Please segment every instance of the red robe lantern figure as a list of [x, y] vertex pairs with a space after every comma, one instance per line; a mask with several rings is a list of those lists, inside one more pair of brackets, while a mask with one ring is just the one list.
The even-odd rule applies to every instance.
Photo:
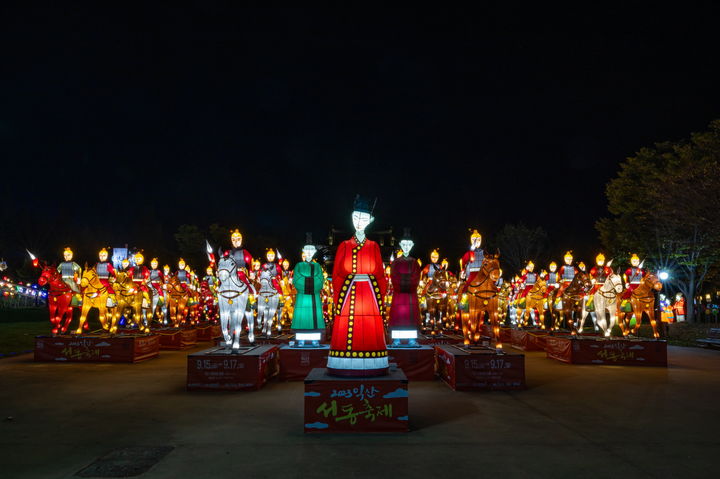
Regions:
[[116, 271], [114, 268], [112, 263], [108, 261], [108, 250], [103, 247], [98, 254], [99, 260], [94, 267], [95, 270], [98, 276], [99, 281], [106, 287], [111, 299], [114, 304], [115, 302], [115, 293], [110, 281], [111, 276], [114, 280], [116, 277]]
[[363, 377], [385, 375], [388, 371], [388, 360], [381, 308], [386, 289], [381, 253], [379, 244], [365, 238], [365, 229], [374, 219], [372, 215], [374, 204], [358, 196], [356, 196], [352, 217], [356, 233], [352, 238], [341, 243], [335, 257], [332, 277], [333, 283], [335, 316], [328, 362], [328, 374], [347, 377]]
[[[137, 289], [143, 292], [143, 299], [149, 303], [150, 299], [148, 285], [150, 277], [150, 271], [144, 264], [144, 256], [139, 252], [134, 255], [135, 265], [128, 269], [128, 273]], [[149, 307], [149, 304], [144, 304], [144, 307]]]
[[561, 283], [556, 297], [557, 302], [562, 296], [565, 290], [572, 282], [576, 273], [578, 272], [578, 268], [573, 264], [573, 256], [571, 251], [567, 251], [564, 257], [565, 264], [561, 267], [559, 271], [560, 279]]
[[417, 260], [409, 255], [414, 243], [410, 237], [407, 227], [400, 243], [402, 254], [392, 262], [390, 275], [393, 287], [393, 293], [390, 311], [389, 327], [393, 341], [392, 346], [396, 347], [401, 346], [401, 340], [408, 339], [407, 347], [419, 347], [417, 340], [420, 315], [418, 296], [417, 292], [421, 274], [420, 267]]
[[538, 273], [534, 272], [534, 263], [531, 261], [529, 261], [520, 280], [521, 282], [522, 288], [519, 294], [519, 298], [525, 298], [530, 291], [535, 285], [540, 277]]

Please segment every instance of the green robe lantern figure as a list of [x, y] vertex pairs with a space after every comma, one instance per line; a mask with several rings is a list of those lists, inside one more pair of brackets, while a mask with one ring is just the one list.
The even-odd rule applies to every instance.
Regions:
[[297, 292], [291, 327], [296, 333], [297, 347], [318, 347], [322, 331], [325, 327], [322, 306], [321, 294], [324, 283], [323, 271], [320, 265], [312, 260], [317, 250], [308, 233], [307, 242], [302, 251], [303, 261], [297, 264], [293, 271], [292, 283]]

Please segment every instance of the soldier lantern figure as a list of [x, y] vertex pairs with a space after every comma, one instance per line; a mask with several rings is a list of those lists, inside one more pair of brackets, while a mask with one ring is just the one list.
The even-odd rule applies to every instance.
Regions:
[[322, 306], [321, 294], [324, 282], [323, 269], [312, 259], [317, 251], [309, 234], [302, 252], [303, 261], [295, 266], [292, 276], [292, 282], [297, 292], [291, 327], [295, 332], [298, 347], [310, 346], [315, 347], [319, 346], [322, 331], [325, 327]]
[[[416, 259], [409, 255], [414, 243], [410, 237], [409, 229], [405, 228], [404, 234], [399, 244], [402, 250], [402, 254], [392, 262], [390, 275], [393, 286], [393, 294], [390, 312], [389, 326], [393, 341], [392, 346], [419, 347], [417, 341], [420, 318], [420, 312], [417, 292], [420, 279], [420, 267]], [[402, 339], [407, 339], [408, 343], [401, 344]]]
[[383, 303], [386, 287], [380, 248], [377, 243], [366, 238], [365, 229], [374, 219], [372, 213], [375, 203], [362, 198], [358, 195], [355, 200], [352, 216], [355, 232], [354, 236], [339, 245], [335, 258], [332, 278], [333, 284], [335, 316], [330, 351], [328, 359], [328, 374], [347, 377], [366, 377], [388, 374], [388, 360], [385, 338], [383, 320], [380, 309]]

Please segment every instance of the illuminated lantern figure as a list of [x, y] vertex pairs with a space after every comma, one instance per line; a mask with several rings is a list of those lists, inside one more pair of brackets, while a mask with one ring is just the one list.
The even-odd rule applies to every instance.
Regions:
[[460, 261], [461, 273], [460, 271], [461, 278], [465, 280], [465, 284], [461, 292], [465, 291], [468, 284], [472, 282], [480, 270], [485, 256], [484, 250], [481, 247], [482, 237], [478, 231], [474, 230], [470, 238], [471, 243], [470, 248], [463, 256]]
[[66, 247], [63, 253], [64, 261], [59, 264], [56, 270], [61, 274], [62, 280], [74, 293], [81, 293], [78, 286], [81, 274], [81, 269], [79, 265], [73, 261], [73, 251], [68, 247]]
[[573, 256], [571, 251], [567, 251], [564, 257], [564, 265], [559, 269], [560, 281], [561, 283], [558, 292], [556, 296], [557, 300], [560, 300], [565, 290], [570, 284], [579, 270], [573, 263]]
[[[239, 348], [240, 335], [242, 331], [242, 321], [248, 300], [252, 291], [249, 285], [240, 279], [237, 270], [237, 265], [230, 251], [221, 254], [217, 266], [218, 283], [217, 294], [221, 328], [226, 346], [237, 352]], [[254, 321], [248, 321], [248, 340], [254, 343]]]
[[409, 255], [414, 243], [410, 237], [407, 227], [399, 244], [402, 250], [402, 255], [393, 261], [391, 265], [391, 280], [394, 288], [390, 312], [389, 327], [393, 341], [392, 346], [397, 347], [401, 346], [401, 340], [408, 339], [407, 347], [419, 347], [417, 341], [420, 318], [419, 303], [417, 294], [421, 271], [417, 260]]
[[150, 296], [150, 292], [148, 285], [150, 278], [150, 271], [144, 264], [144, 256], [139, 252], [134, 255], [135, 265], [129, 269], [129, 275], [131, 278], [137, 289], [143, 292], [143, 309], [149, 308], [151, 303]]
[[312, 260], [316, 252], [316, 248], [309, 237], [307, 243], [303, 248], [302, 253], [303, 261], [297, 264], [293, 270], [292, 283], [297, 292], [291, 327], [295, 332], [298, 347], [305, 347], [308, 340], [310, 346], [318, 347], [321, 336], [321, 332], [326, 327], [323, 315], [321, 294], [325, 280], [321, 266]]
[[280, 298], [282, 295], [282, 291], [279, 280], [282, 274], [280, 266], [275, 261], [275, 250], [269, 249], [266, 254], [267, 262], [262, 264], [257, 274], [257, 279], [259, 286], [257, 293], [258, 297], [257, 302], [258, 320], [262, 329], [262, 333], [266, 336], [270, 336], [271, 334], [273, 320], [278, 309]]
[[178, 269], [176, 273], [169, 278], [166, 291], [167, 295], [167, 300], [168, 316], [174, 327], [178, 327], [186, 320], [188, 303], [190, 295], [190, 287], [189, 289], [190, 276], [187, 270], [185, 261], [181, 258], [178, 262]]
[[41, 273], [37, 283], [41, 286], [48, 286], [48, 295], [47, 299], [50, 321], [53, 328], [51, 334], [66, 333], [72, 320], [73, 307], [71, 306], [71, 302], [74, 295], [73, 291], [70, 287], [63, 279], [60, 271], [53, 265], [47, 265], [44, 261], [41, 265], [39, 260], [33, 254], [28, 251], [34, 267], [41, 268]]
[[172, 277], [170, 266], [166, 264], [163, 268], [163, 281], [164, 299], [162, 309], [163, 307], [163, 324], [168, 324], [169, 320], [168, 311], [168, 294], [169, 282]]
[[622, 306], [626, 306], [634, 290], [641, 284], [647, 273], [644, 269], [639, 257], [635, 254], [633, 254], [630, 259], [631, 267], [626, 270], [623, 276], [626, 285], [626, 289], [622, 297], [623, 301]]
[[117, 274], [111, 262], [108, 261], [108, 251], [104, 248], [98, 252], [99, 260], [93, 268], [96, 272], [99, 280], [105, 287], [109, 293], [108, 306], [112, 307], [117, 304], [114, 290], [111, 285], [110, 278], [115, 279]]
[[686, 306], [685, 299], [681, 293], [677, 293], [675, 298], [675, 302], [672, 307], [675, 313], [677, 322], [684, 322], [686, 314]]
[[386, 288], [380, 247], [376, 242], [366, 239], [365, 229], [374, 219], [372, 215], [373, 205], [368, 201], [357, 196], [354, 203], [352, 219], [356, 232], [352, 238], [339, 244], [335, 258], [332, 279], [333, 283], [335, 315], [331, 341], [331, 349], [328, 359], [328, 373], [339, 376], [358, 376], [363, 377], [388, 374], [388, 361], [382, 315], [380, 309]]
[[523, 310], [522, 316], [518, 318], [518, 324], [525, 327], [529, 324], [528, 320], [532, 320], [532, 326], [538, 326], [541, 322], [540, 317], [543, 311], [544, 296], [546, 283], [534, 269], [534, 263], [529, 261], [518, 284], [517, 307]]
[[[595, 331], [599, 331], [599, 327], [597, 321], [597, 316], [595, 312], [594, 299], [595, 295], [604, 285], [606, 281], [613, 272], [611, 266], [612, 260], [605, 265], [605, 256], [600, 252], [596, 257], [596, 264], [590, 269], [589, 276], [593, 286], [587, 294], [587, 302], [582, 313], [582, 318], [578, 327], [578, 332], [582, 332], [587, 315], [590, 314], [593, 322]], [[582, 272], [585, 268], [580, 268]]]
[[213, 267], [209, 265], [206, 269], [206, 274], [200, 282], [199, 289], [200, 308], [204, 317], [208, 321], [216, 322], [218, 313], [217, 307], [216, 296], [217, 279], [214, 274]]
[[[253, 263], [253, 259], [250, 253], [246, 249], [242, 248], [243, 236], [238, 229], [231, 232], [231, 240], [232, 248], [226, 252], [218, 251], [221, 257], [226, 253], [230, 255], [235, 263], [237, 271], [238, 278], [247, 285], [250, 286], [250, 282], [248, 280], [248, 271]], [[208, 247], [208, 253], [210, 257], [211, 264], [214, 263], [214, 258], [210, 249]]]
[[290, 268], [290, 263], [287, 259], [283, 259], [282, 264], [282, 274], [280, 284], [283, 294], [282, 306], [278, 315], [279, 320], [284, 326], [286, 323], [285, 318], [290, 322], [293, 315], [293, 310], [296, 293], [293, 287], [292, 282], [293, 271]]
[[163, 308], [164, 302], [164, 292], [165, 276], [162, 271], [158, 269], [159, 263], [157, 258], [153, 258], [150, 263], [151, 268], [149, 272], [149, 282], [152, 289], [152, 299], [150, 315], [151, 319], [154, 317], [159, 307]]

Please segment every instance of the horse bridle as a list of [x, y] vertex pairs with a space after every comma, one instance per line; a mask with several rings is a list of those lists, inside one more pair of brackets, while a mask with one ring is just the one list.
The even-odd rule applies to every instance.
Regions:
[[[498, 291], [488, 290], [484, 291], [493, 293], [489, 296], [483, 296], [477, 293], [469, 291], [469, 288], [478, 288], [487, 282], [491, 277], [491, 273], [494, 271], [500, 270], [499, 265], [498, 267], [494, 267], [488, 271], [487, 271], [485, 279], [479, 283], [469, 283], [467, 286], [467, 291], [471, 294], [477, 298], [485, 300], [490, 299], [498, 295]], [[482, 268], [481, 271], [482, 271], [486, 268]]]

